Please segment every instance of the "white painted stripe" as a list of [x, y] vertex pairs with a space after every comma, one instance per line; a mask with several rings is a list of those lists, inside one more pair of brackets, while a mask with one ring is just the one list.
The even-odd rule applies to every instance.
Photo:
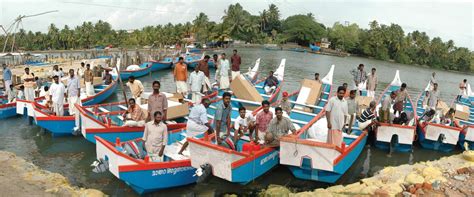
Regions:
[[98, 109], [103, 112], [110, 113], [108, 112], [111, 112], [106, 109], [102, 107], [99, 107]]
[[124, 110], [128, 110], [126, 106], [120, 105], [118, 105], [118, 107]]

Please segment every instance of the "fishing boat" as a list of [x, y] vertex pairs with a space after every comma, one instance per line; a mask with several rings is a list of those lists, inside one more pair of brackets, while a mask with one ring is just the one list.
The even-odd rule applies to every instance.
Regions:
[[[189, 67], [194, 69], [198, 64], [200, 60], [202, 60], [204, 56], [204, 54], [192, 54], [188, 53], [182, 56], [184, 59], [184, 63]], [[179, 57], [177, 57], [174, 62], [174, 64], [178, 63], [179, 59]]]
[[13, 117], [17, 115], [16, 110], [16, 102], [9, 102], [7, 96], [2, 95], [1, 97], [0, 95], [0, 119], [5, 119], [11, 117]]
[[474, 93], [471, 88], [470, 84], [467, 84], [467, 95], [462, 96], [460, 100], [455, 102], [462, 105], [470, 106], [469, 107], [470, 112], [469, 116], [469, 120], [460, 120], [455, 122], [457, 125], [463, 128], [460, 134], [459, 141], [460, 146], [464, 149], [467, 148], [463, 145], [467, 142], [467, 146], [470, 150], [474, 150]]
[[181, 141], [185, 139], [184, 129], [184, 125], [181, 127], [173, 129], [168, 128], [168, 143], [165, 148], [164, 153], [164, 162], [152, 162], [149, 158], [144, 147], [144, 143], [141, 138], [135, 139], [129, 141], [121, 142], [119, 138], [113, 143], [98, 136], [95, 137], [97, 158], [100, 162], [99, 166], [107, 168], [114, 176], [123, 181], [139, 194], [143, 194], [161, 190], [195, 183], [198, 177], [194, 176], [196, 169], [191, 166], [189, 155], [185, 157], [187, 151], [183, 151], [183, 155], [179, 155], [178, 152], [182, 145]]
[[162, 60], [156, 60], [150, 61], [151, 65], [151, 72], [156, 72], [156, 71], [168, 69], [172, 67], [173, 63], [173, 59], [171, 57], [167, 57]]
[[341, 147], [327, 143], [327, 120], [323, 109], [308, 124], [303, 127], [294, 135], [283, 136], [280, 140], [280, 164], [287, 165], [294, 176], [301, 179], [317, 181], [329, 183], [335, 183], [352, 165], [356, 160], [365, 146], [367, 139], [367, 130], [361, 131], [358, 126], [357, 119], [352, 126], [352, 131], [350, 135], [343, 132], [343, 142]]
[[310, 44], [309, 46], [312, 52], [313, 51], [318, 51], [322, 48], [321, 47], [316, 45]]
[[[274, 75], [278, 80], [279, 82], [276, 89], [270, 94], [266, 93], [264, 88], [265, 78], [260, 80], [255, 83], [255, 87], [257, 91], [262, 97], [264, 100], [268, 100], [271, 104], [277, 101], [283, 85], [284, 81], [284, 75], [286, 59], [282, 59], [280, 64], [276, 71], [275, 70]], [[233, 96], [232, 101], [232, 106], [236, 107], [237, 108], [244, 106], [250, 109], [256, 109], [261, 106], [261, 103], [259, 102], [236, 98], [237, 97]], [[219, 90], [219, 95], [221, 96], [225, 91], [221, 90]], [[244, 78], [246, 78], [242, 75], [238, 76]]]
[[[148, 62], [146, 62], [139, 65], [131, 65], [127, 67], [127, 70], [121, 70], [120, 72], [120, 76], [123, 81], [123, 79], [127, 79], [131, 76], [133, 76], [136, 78], [144, 76], [152, 72], [152, 63]], [[112, 72], [116, 72], [115, 68]]]
[[[376, 139], [375, 146], [381, 149], [400, 152], [407, 152], [412, 151], [413, 140], [415, 142], [416, 126], [416, 110], [412, 101], [409, 95], [408, 96], [407, 101], [404, 107], [404, 111], [411, 120], [410, 120], [408, 125], [401, 125], [385, 123], [380, 123], [376, 130]], [[376, 110], [378, 111], [381, 106], [383, 98], [388, 95], [393, 91], [396, 91], [400, 89], [402, 82], [400, 77], [398, 69], [393, 80], [387, 87], [383, 92], [378, 99], [377, 103], [378, 103]], [[394, 114], [393, 113], [393, 109], [394, 108], [390, 107], [390, 113]]]
[[257, 81], [259, 73], [260, 59], [259, 57], [256, 61], [254, 66], [253, 67], [249, 67], [249, 71], [243, 75], [251, 82], [254, 83]]
[[[329, 71], [325, 77], [320, 81], [322, 81], [321, 92], [318, 100], [314, 103], [309, 104], [306, 102], [311, 90], [310, 88], [304, 87], [300, 88], [300, 90], [294, 92], [289, 95], [289, 99], [291, 104], [292, 109], [290, 114], [290, 118], [299, 121], [297, 122], [301, 127], [307, 124], [317, 116], [323, 109], [327, 103], [329, 98], [331, 94], [332, 85], [333, 81], [333, 76], [335, 65], [332, 65]], [[304, 111], [305, 108], [309, 109], [309, 111]]]
[[[98, 136], [104, 139], [113, 142], [118, 137], [123, 140], [126, 141], [141, 137], [143, 136], [144, 127], [132, 127], [124, 126], [125, 122], [122, 115], [127, 109], [124, 103], [114, 103], [108, 105], [99, 107], [93, 106], [82, 107], [77, 105], [80, 117], [81, 128], [81, 132], [84, 138], [93, 143], [96, 143], [95, 136]], [[182, 125], [185, 120], [184, 116], [187, 116], [189, 112], [188, 108], [190, 104], [189, 102], [181, 103], [174, 99], [174, 94], [164, 93], [168, 99], [168, 121], [166, 121], [169, 129], [173, 129]], [[143, 103], [140, 107], [145, 111], [149, 105]], [[147, 99], [151, 93], [143, 93]], [[180, 111], [179, 114], [172, 114], [171, 111]]]
[[[447, 124], [443, 124], [434, 122], [427, 122], [419, 119], [428, 108], [423, 105], [426, 96], [426, 91], [430, 91], [430, 83], [426, 86], [425, 91], [421, 92], [417, 101], [416, 108], [418, 123], [417, 133], [419, 142], [423, 148], [437, 150], [445, 152], [449, 152], [453, 150], [458, 143], [460, 134], [462, 130], [454, 121]], [[439, 116], [439, 110], [436, 116]], [[439, 117], [433, 119], [439, 119]]]

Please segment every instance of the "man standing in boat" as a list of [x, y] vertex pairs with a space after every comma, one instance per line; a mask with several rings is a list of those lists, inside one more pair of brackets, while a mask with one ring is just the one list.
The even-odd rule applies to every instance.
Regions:
[[210, 77], [210, 73], [209, 69], [208, 62], [210, 58], [210, 56], [209, 55], [205, 55], [203, 60], [199, 61], [197, 68], [198, 70], [203, 72], [205, 76], [204, 82], [205, 82], [204, 86], [203, 87], [203, 92], [207, 93], [209, 91], [213, 88], [211, 88]]
[[430, 80], [430, 90], [433, 90], [433, 87], [436, 82], [437, 84], [436, 76], [436, 72], [433, 72]]
[[432, 109], [434, 109], [436, 110], [437, 105], [439, 101], [440, 94], [438, 88], [438, 84], [434, 82], [433, 87], [429, 94], [428, 106]]
[[[191, 108], [186, 126], [186, 131], [187, 137], [195, 137], [202, 134], [206, 131], [209, 135], [210, 134], [214, 132], [214, 130], [210, 124], [207, 117], [207, 109], [211, 105], [211, 101], [207, 98], [203, 98], [200, 104], [198, 104]], [[178, 154], [182, 154], [182, 153], [187, 147], [189, 143], [186, 141], [183, 145], [181, 149], [178, 153]]]
[[229, 60], [226, 59], [226, 54], [224, 53], [222, 53], [221, 57], [219, 60], [219, 66], [217, 71], [216, 72], [216, 80], [218, 81], [220, 89], [222, 90], [226, 90], [229, 89], [230, 82], [229, 81]]
[[201, 101], [202, 95], [202, 88], [204, 84], [205, 86], [205, 76], [203, 72], [198, 69], [200, 68], [196, 67], [192, 73], [191, 71], [188, 81], [190, 88], [190, 89], [192, 96], [192, 101], [193, 103], [197, 103]]
[[55, 112], [56, 116], [63, 116], [64, 114], [64, 110], [63, 106], [64, 104], [65, 88], [64, 84], [59, 82], [59, 76], [55, 75], [54, 77], [53, 75], [53, 83], [52, 83], [49, 91], [50, 91], [51, 98], [53, 106], [53, 111]]
[[276, 106], [275, 111], [276, 117], [271, 120], [268, 127], [268, 131], [265, 136], [265, 142], [266, 146], [273, 147], [277, 147], [281, 144], [279, 144], [280, 140], [281, 137], [288, 134], [288, 131], [291, 131], [294, 135], [296, 132], [296, 130], [293, 124], [289, 118], [285, 117], [283, 117], [283, 112], [282, 108]]
[[230, 136], [231, 122], [230, 114], [232, 109], [230, 102], [231, 102], [231, 95], [229, 92], [225, 92], [222, 97], [222, 102], [221, 102], [216, 106], [216, 110], [214, 118], [215, 122], [216, 134], [216, 136], [218, 144], [221, 144], [222, 139], [221, 138], [220, 132], [222, 131], [226, 131], [228, 137]]
[[464, 79], [459, 85], [459, 93], [457, 97], [457, 101], [461, 101], [459, 100], [463, 97], [461, 96], [466, 96], [467, 94], [467, 79]]
[[7, 96], [8, 100], [9, 101], [13, 100], [14, 96], [10, 87], [11, 84], [12, 86], [12, 73], [10, 69], [8, 68], [6, 64], [2, 64], [3, 70], [3, 78], [4, 92], [5, 90], [4, 95]]
[[159, 81], [154, 81], [152, 85], [153, 91], [153, 92], [148, 98], [148, 109], [149, 113], [148, 117], [148, 121], [151, 120], [154, 115], [157, 111], [161, 112], [162, 116], [160, 116], [163, 121], [167, 121], [167, 112], [168, 104], [166, 95], [160, 92], [160, 87], [161, 85]]
[[132, 96], [135, 100], [138, 105], [141, 105], [141, 96], [144, 91], [144, 87], [140, 80], [135, 79], [135, 77], [134, 76], [130, 76], [128, 81], [126, 85], [129, 87], [132, 94]]
[[378, 82], [378, 78], [376, 74], [376, 68], [372, 68], [371, 73], [368, 77], [367, 82], [367, 96], [370, 97], [375, 98], [375, 93], [377, 86]]
[[[77, 110], [75, 106], [75, 104], [79, 104], [79, 106], [81, 101], [80, 96], [80, 82], [79, 78], [75, 75], [74, 69], [70, 69], [69, 72], [69, 79], [67, 80], [67, 84], [66, 97], [68, 101], [69, 105], [69, 114], [71, 115], [75, 115]], [[80, 126], [79, 125], [79, 120], [77, 116], [76, 121], [76, 127]]]
[[232, 80], [236, 77], [240, 75], [240, 71], [241, 59], [240, 55], [237, 54], [237, 50], [235, 48], [233, 51], [233, 56], [231, 58], [232, 70], [231, 74], [232, 78]]
[[162, 162], [164, 153], [165, 146], [167, 145], [168, 139], [168, 130], [166, 124], [163, 123], [162, 118], [162, 114], [159, 110], [153, 113], [153, 120], [145, 124], [144, 134], [142, 139], [145, 143], [145, 148], [151, 161], [156, 162]]
[[328, 132], [328, 137], [327, 141], [329, 144], [333, 144], [339, 147], [341, 147], [343, 137], [342, 134], [342, 130], [346, 121], [346, 118], [348, 114], [348, 107], [347, 102], [344, 98], [345, 91], [345, 87], [339, 86], [337, 90], [337, 96], [330, 99], [329, 100], [326, 107], [326, 112]]
[[24, 95], [26, 100], [29, 101], [34, 101], [35, 95], [34, 87], [35, 85], [34, 76], [29, 72], [29, 68], [25, 68], [25, 72], [21, 78], [23, 82], [24, 88]]
[[188, 66], [184, 63], [184, 59], [183, 57], [179, 57], [179, 61], [178, 62], [175, 66], [174, 71], [174, 77], [177, 89], [177, 93], [179, 93], [183, 95], [184, 98], [187, 94], [188, 90], [187, 83], [186, 83], [188, 78], [187, 67]]
[[77, 73], [78, 77], [81, 78], [83, 77], [85, 70], [85, 63], [83, 62], [81, 62], [81, 66], [82, 67], [78, 68]]
[[397, 92], [393, 91], [388, 95], [386, 95], [383, 99], [381, 107], [379, 111], [380, 121], [386, 123], [391, 123], [392, 119], [392, 115], [391, 114], [390, 109], [394, 100], [397, 96]]
[[397, 116], [397, 111], [399, 116], [404, 109], [405, 104], [406, 106], [406, 102], [408, 98], [407, 85], [406, 83], [402, 83], [401, 88], [398, 90], [397, 95], [395, 99], [395, 102], [393, 107], [395, 116]]
[[358, 68], [353, 70], [350, 72], [354, 78], [353, 80], [355, 89], [359, 91], [362, 90], [360, 89], [363, 84], [366, 80], [367, 78], [367, 74], [365, 70], [364, 72], [364, 64], [359, 64]]
[[90, 68], [90, 64], [87, 64], [86, 66], [86, 70], [84, 72], [84, 77], [86, 93], [87, 96], [93, 96], [94, 94], [93, 80], [94, 76], [92, 70]]

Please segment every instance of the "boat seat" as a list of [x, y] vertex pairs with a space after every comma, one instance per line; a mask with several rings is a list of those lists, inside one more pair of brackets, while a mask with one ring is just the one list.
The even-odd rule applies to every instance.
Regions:
[[110, 111], [102, 107], [99, 107], [98, 109], [103, 112], [109, 113]]
[[100, 92], [104, 90], [105, 89], [101, 89], [95, 88], [94, 91], [96, 92]]
[[164, 122], [167, 124], [177, 124], [177, 122], [176, 121], [168, 120]]
[[119, 108], [124, 110], [128, 110], [128, 108], [127, 107], [122, 105], [118, 105]]
[[166, 146], [164, 151], [164, 155], [168, 157], [172, 160], [178, 161], [176, 160], [182, 160], [189, 159], [189, 151], [188, 149], [184, 151], [183, 150], [183, 155], [179, 154], [178, 153], [182, 146], [182, 144], [178, 142], [176, 142], [172, 144]]

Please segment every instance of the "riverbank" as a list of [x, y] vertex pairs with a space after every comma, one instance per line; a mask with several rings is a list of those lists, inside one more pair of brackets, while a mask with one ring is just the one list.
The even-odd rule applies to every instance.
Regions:
[[332, 186], [325, 189], [320, 188], [313, 191], [294, 193], [285, 187], [277, 185], [270, 185], [267, 189], [262, 191], [259, 195], [264, 196], [325, 196], [323, 197], [337, 196], [410, 196], [414, 195], [419, 196], [474, 196], [474, 158], [474, 151], [466, 151], [460, 154], [442, 158], [434, 161], [420, 162], [410, 165], [406, 164], [395, 167], [387, 167], [377, 173], [372, 177], [363, 179], [358, 182], [344, 186], [340, 185]]
[[17, 156], [13, 153], [4, 151], [0, 151], [0, 192], [9, 196], [80, 196], [96, 197], [107, 196], [100, 191], [93, 189], [88, 189], [71, 186], [67, 178], [57, 173], [54, 173], [40, 169], [35, 165]]

